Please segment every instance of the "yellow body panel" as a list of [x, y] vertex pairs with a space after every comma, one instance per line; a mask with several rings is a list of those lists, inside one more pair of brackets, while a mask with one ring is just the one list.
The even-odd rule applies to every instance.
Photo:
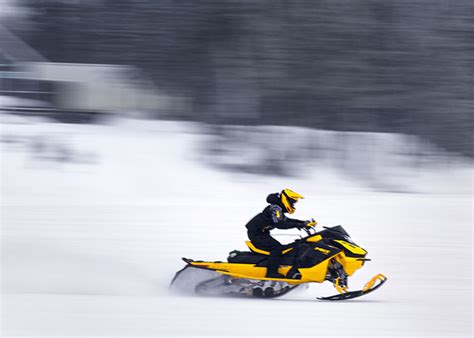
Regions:
[[307, 242], [320, 242], [318, 241], [322, 240], [322, 236], [320, 235], [315, 235], [313, 236], [312, 236], [306, 239]]
[[330, 250], [328, 250], [318, 247], [317, 247], [313, 249], [321, 252], [326, 255], [330, 253]]
[[342, 245], [347, 249], [353, 253], [359, 255], [365, 255], [367, 252], [363, 249], [358, 246], [342, 240], [335, 240], [333, 241], [339, 243]]
[[[250, 250], [256, 253], [259, 253], [265, 255], [269, 255], [270, 253], [270, 252], [260, 249], [254, 246], [254, 244], [250, 241], [245, 241], [246, 245], [248, 246]], [[282, 253], [284, 254], [294, 249], [292, 248], [291, 248], [284, 250]]]
[[340, 253], [340, 254], [336, 256], [336, 260], [342, 265], [346, 273], [350, 276], [352, 276], [356, 270], [360, 269], [363, 265], [363, 260], [360, 260], [360, 258], [348, 257], [343, 253]]
[[[232, 275], [238, 277], [247, 278], [264, 279], [267, 271], [266, 267], [258, 267], [254, 264], [236, 263], [214, 262], [192, 262], [192, 266], [208, 268], [224, 274]], [[309, 282], [315, 282], [322, 283], [325, 279], [330, 258], [335, 256], [329, 256], [326, 260], [315, 266], [308, 268], [300, 268], [299, 270], [303, 278], [294, 281], [294, 284], [297, 284]], [[291, 266], [281, 266], [278, 271], [284, 275], [290, 270]]]

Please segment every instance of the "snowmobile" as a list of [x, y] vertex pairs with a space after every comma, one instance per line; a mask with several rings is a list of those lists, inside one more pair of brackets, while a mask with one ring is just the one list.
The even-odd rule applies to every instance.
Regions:
[[366, 258], [367, 251], [355, 244], [349, 235], [341, 225], [333, 227], [325, 227], [319, 232], [305, 229], [308, 235], [285, 246], [279, 271], [284, 276], [290, 271], [299, 271], [293, 278], [265, 278], [269, 252], [257, 248], [249, 241], [245, 242], [250, 250], [244, 252], [235, 250], [230, 252], [226, 262], [217, 261], [213, 262], [197, 261], [187, 258], [183, 258], [186, 265], [183, 269], [177, 272], [171, 283], [172, 288], [185, 289], [201, 295], [239, 295], [270, 298], [281, 296], [303, 284], [314, 282], [319, 284], [329, 280], [339, 293], [328, 297], [319, 297], [320, 300], [346, 300], [362, 296], [375, 290], [385, 283], [387, 277], [382, 274], [376, 274], [361, 290], [349, 291], [348, 286], [348, 278], [365, 265], [371, 259]]

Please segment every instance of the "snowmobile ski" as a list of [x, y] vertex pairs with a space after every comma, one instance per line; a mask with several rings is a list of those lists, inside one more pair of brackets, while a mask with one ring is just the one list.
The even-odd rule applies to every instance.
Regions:
[[[317, 300], [326, 300], [330, 301], [345, 300], [357, 298], [372, 292], [377, 289], [385, 283], [388, 278], [382, 274], [378, 274], [371, 279], [364, 287], [362, 290], [344, 292], [339, 294], [334, 295], [325, 297], [318, 297]], [[375, 285], [376, 281], [380, 282]]]

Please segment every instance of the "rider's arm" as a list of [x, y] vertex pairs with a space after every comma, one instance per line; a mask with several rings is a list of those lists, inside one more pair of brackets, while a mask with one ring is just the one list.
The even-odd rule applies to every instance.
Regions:
[[269, 217], [271, 218], [273, 226], [280, 229], [301, 228], [305, 226], [305, 222], [303, 221], [288, 218], [284, 215], [281, 207], [277, 205], [271, 205], [264, 211], [267, 211]]
[[292, 218], [285, 217], [285, 223], [291, 225], [291, 228], [303, 228], [307, 222], [299, 220], [295, 219], [290, 219]]

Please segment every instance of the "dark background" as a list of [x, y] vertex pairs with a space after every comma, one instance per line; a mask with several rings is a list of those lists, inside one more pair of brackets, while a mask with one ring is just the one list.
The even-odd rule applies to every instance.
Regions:
[[472, 0], [348, 1], [292, 1], [270, 0], [240, 1], [170, 1], [109, 0], [105, 1], [57, 1], [23, 0], [18, 3], [29, 11], [29, 24], [13, 27], [16, 33], [51, 61], [58, 62], [134, 65], [150, 76], [156, 86], [171, 95], [185, 96], [189, 99], [191, 110], [177, 114], [174, 118], [220, 124], [249, 124], [300, 125], [332, 130], [394, 132], [416, 135], [433, 142], [442, 148], [473, 157], [473, 36], [474, 21]]

